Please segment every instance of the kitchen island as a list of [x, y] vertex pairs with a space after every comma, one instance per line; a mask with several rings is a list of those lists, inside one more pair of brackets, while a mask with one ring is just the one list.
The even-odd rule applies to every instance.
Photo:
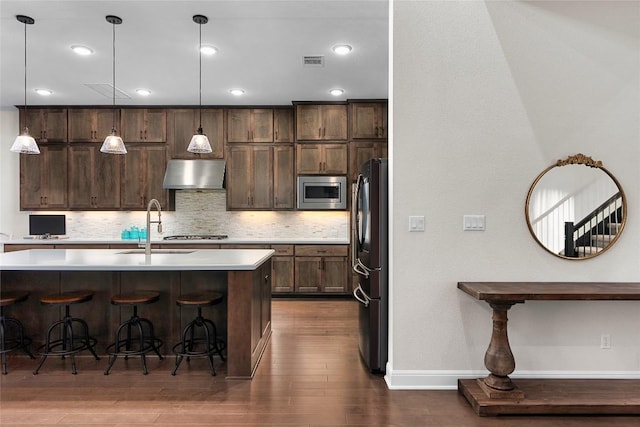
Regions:
[[204, 314], [216, 323], [219, 333], [227, 342], [227, 356], [226, 369], [228, 378], [252, 378], [271, 334], [271, 258], [274, 252], [270, 249], [223, 249], [155, 250], [148, 256], [141, 250], [97, 249], [33, 249], [0, 254], [1, 290], [25, 290], [30, 292], [29, 300], [21, 304], [19, 315], [35, 345], [39, 345], [48, 325], [60, 317], [58, 310], [39, 304], [39, 297], [46, 294], [79, 289], [94, 291], [93, 301], [72, 307], [72, 314], [87, 320], [92, 334], [98, 339], [98, 351], [104, 354], [106, 346], [112, 341], [115, 330], [122, 321], [130, 316], [130, 309], [110, 305], [111, 296], [122, 292], [140, 290], [154, 290], [162, 293], [159, 302], [139, 308], [140, 315], [153, 321], [157, 336], [165, 342], [160, 351], [170, 356], [173, 344], [179, 341], [182, 326], [195, 316], [195, 309], [177, 307], [175, 303], [177, 297], [182, 294], [203, 291], [217, 291], [225, 294], [224, 304], [204, 309]]

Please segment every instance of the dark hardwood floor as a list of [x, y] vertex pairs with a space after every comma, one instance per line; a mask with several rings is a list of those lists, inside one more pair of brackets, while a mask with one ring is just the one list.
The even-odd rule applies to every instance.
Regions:
[[602, 426], [640, 426], [640, 417], [611, 416], [607, 417], [549, 416], [477, 417], [463, 397], [455, 391], [388, 391], [382, 377], [369, 374], [359, 358], [357, 347], [357, 307], [354, 301], [334, 300], [312, 301], [274, 300], [273, 305], [273, 336], [253, 381], [225, 380], [224, 364], [216, 360], [218, 375], [211, 378], [205, 358], [183, 363], [176, 377], [170, 376], [175, 359], [169, 357], [162, 361], [149, 357], [149, 376], [142, 375], [139, 359], [118, 360], [109, 376], [103, 376], [107, 358], [97, 361], [89, 357], [80, 357], [77, 376], [70, 375], [69, 361], [54, 359], [47, 361], [38, 376], [31, 375], [35, 362], [25, 357], [10, 356], [9, 373], [0, 379], [0, 424], [4, 427], [23, 425], [40, 426], [212, 426], [405, 426], [476, 427], [506, 426], [510, 427], [549, 426], [581, 427]]

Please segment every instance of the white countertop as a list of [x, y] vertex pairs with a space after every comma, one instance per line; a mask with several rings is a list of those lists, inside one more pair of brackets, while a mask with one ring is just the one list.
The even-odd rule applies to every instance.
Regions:
[[275, 251], [271, 249], [219, 249], [185, 250], [158, 249], [148, 257], [143, 253], [123, 253], [128, 250], [106, 249], [32, 249], [0, 254], [0, 270], [17, 271], [176, 271], [199, 270], [254, 270], [270, 258]]
[[[195, 245], [204, 244], [257, 244], [261, 245], [280, 244], [350, 244], [349, 239], [344, 237], [326, 238], [322, 237], [302, 238], [290, 238], [270, 237], [266, 238], [256, 237], [230, 237], [220, 240], [164, 240], [156, 238], [151, 238], [151, 243], [155, 245], [160, 244], [164, 245], [179, 244], [191, 244]], [[45, 239], [23, 239], [1, 240], [2, 244], [27, 244], [31, 245], [44, 244], [138, 244], [138, 240], [129, 240], [101, 238], [67, 238]]]

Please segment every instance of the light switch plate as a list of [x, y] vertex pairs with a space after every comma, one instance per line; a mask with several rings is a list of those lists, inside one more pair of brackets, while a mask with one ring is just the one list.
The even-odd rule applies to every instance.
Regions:
[[485, 231], [486, 222], [485, 215], [463, 215], [463, 231]]
[[409, 219], [409, 232], [425, 231], [425, 217], [423, 216], [410, 216]]

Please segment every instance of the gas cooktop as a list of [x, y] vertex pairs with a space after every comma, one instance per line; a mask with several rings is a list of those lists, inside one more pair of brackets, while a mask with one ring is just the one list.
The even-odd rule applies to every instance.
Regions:
[[163, 240], [222, 240], [228, 238], [228, 235], [216, 234], [195, 234], [193, 235], [179, 235], [167, 236], [163, 237]]

